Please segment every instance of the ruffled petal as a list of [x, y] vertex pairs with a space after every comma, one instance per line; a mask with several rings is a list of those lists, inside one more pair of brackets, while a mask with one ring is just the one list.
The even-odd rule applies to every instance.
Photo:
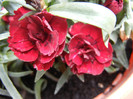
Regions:
[[99, 63], [95, 60], [94, 62], [93, 60], [93, 63], [90, 61], [85, 62], [80, 66], [77, 68], [77, 70], [79, 74], [86, 73], [94, 75], [98, 75], [101, 74], [104, 69], [104, 64]]
[[83, 59], [80, 55], [76, 55], [72, 60], [73, 63], [77, 65], [81, 65], [83, 63]]
[[111, 59], [110, 61], [109, 61], [105, 63], [104, 64], [105, 67], [109, 67], [111, 65], [112, 61]]
[[65, 40], [60, 46], [59, 44], [59, 49], [57, 51], [56, 57], [57, 57], [62, 54], [63, 51], [65, 46]]
[[99, 43], [99, 47], [98, 45], [100, 52], [100, 56], [95, 56], [95, 57], [97, 60], [98, 61], [101, 63], [105, 63], [111, 60], [112, 60], [113, 54], [112, 55], [113, 50], [111, 44], [109, 42], [108, 47], [108, 48], [103, 44], [101, 43], [103, 42]]
[[74, 50], [69, 53], [69, 60], [72, 60], [73, 59], [78, 55], [79, 51], [80, 50], [74, 49], [72, 49]]
[[49, 62], [44, 64], [39, 61], [37, 61], [33, 64], [34, 68], [36, 68], [38, 70], [42, 70], [46, 71], [46, 70], [50, 69], [51, 66], [52, 68], [54, 61], [54, 59]]
[[95, 39], [93, 40], [102, 39], [102, 33], [101, 29], [95, 26], [87, 24], [85, 24], [81, 29], [82, 32], [80, 32], [84, 35], [89, 36], [89, 37]]
[[54, 57], [55, 59], [56, 53], [55, 51], [53, 54], [49, 56], [47, 55], [44, 56], [43, 54], [40, 55], [38, 59], [40, 62], [44, 64], [50, 62]]
[[27, 18], [24, 19], [20, 21], [18, 21], [19, 18], [25, 14], [31, 11], [31, 10], [28, 9], [24, 7], [19, 8], [17, 11], [14, 11], [15, 14], [12, 19], [10, 23], [10, 30], [9, 28], [10, 33], [15, 33], [12, 31], [15, 31], [18, 27], [21, 28], [19, 27], [23, 28], [26, 28], [28, 23], [28, 22]]
[[42, 11], [42, 12], [35, 14], [38, 16], [42, 19], [44, 16], [45, 18], [49, 23], [53, 17], [53, 15], [49, 13], [45, 10]]
[[59, 17], [53, 16], [52, 20], [51, 18], [50, 24], [54, 31], [55, 30], [58, 32], [59, 36], [59, 45], [61, 45], [65, 40], [67, 33], [67, 23], [66, 19]]
[[110, 11], [111, 9], [113, 13], [114, 11], [114, 14], [118, 14], [123, 8], [123, 0], [106, 0], [106, 3], [105, 1], [104, 6], [110, 9]]
[[22, 52], [12, 49], [13, 50], [15, 55], [20, 59], [24, 61], [29, 62], [35, 61], [38, 57], [39, 53], [38, 50], [34, 49], [30, 49], [32, 50], [26, 52]]
[[31, 43], [33, 42], [27, 41], [22, 41], [24, 42], [11, 43], [9, 43], [9, 47], [11, 47], [21, 52], [24, 52], [29, 50], [33, 48], [35, 46]]
[[76, 23], [69, 28], [69, 32], [72, 36], [78, 34], [80, 34], [82, 32], [81, 29], [85, 24], [80, 22], [79, 22], [77, 23]]
[[43, 29], [42, 19], [39, 17], [34, 15], [30, 15], [32, 16], [28, 17], [29, 22], [32, 24], [36, 24], [39, 28]]
[[73, 63], [69, 58], [69, 54], [66, 54], [65, 57], [65, 61], [70, 68], [71, 68], [75, 65]]
[[56, 51], [58, 44], [58, 33], [55, 31], [54, 31], [50, 33], [47, 38], [44, 42], [38, 41], [36, 43], [37, 46], [39, 51], [44, 55], [50, 55], [55, 51]]
[[13, 42], [20, 42], [29, 40], [28, 31], [27, 30], [22, 28], [18, 28], [15, 32], [13, 36], [12, 36], [10, 41]]
[[[42, 38], [43, 37], [42, 33], [43, 31], [38, 30], [41, 29], [37, 26], [38, 25], [33, 22], [32, 23], [30, 22], [31, 23], [27, 25], [27, 29], [29, 30], [29, 34], [28, 32], [30, 38], [34, 40], [35, 40], [39, 39], [37, 37], [40, 33]], [[45, 35], [44, 34], [44, 36], [45, 36]]]
[[10, 36], [13, 36], [14, 34], [20, 27], [18, 27], [18, 24], [11, 24], [14, 22], [10, 22], [9, 30], [10, 34]]
[[83, 35], [76, 35], [72, 37], [69, 43], [69, 44], [68, 48], [71, 53], [71, 50], [76, 49], [78, 49], [84, 46], [85, 42], [83, 40]]
[[22, 7], [17, 10], [18, 11], [23, 15], [31, 11], [31, 10], [24, 7]]

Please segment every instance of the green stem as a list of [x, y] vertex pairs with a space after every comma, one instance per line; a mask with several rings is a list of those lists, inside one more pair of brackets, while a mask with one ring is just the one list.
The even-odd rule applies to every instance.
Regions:
[[56, 82], [58, 82], [58, 78], [57, 78], [48, 72], [46, 72], [45, 75], [49, 78]]

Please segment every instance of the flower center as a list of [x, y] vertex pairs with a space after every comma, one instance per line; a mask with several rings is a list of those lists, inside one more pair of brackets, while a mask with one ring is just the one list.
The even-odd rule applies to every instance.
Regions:
[[90, 45], [85, 44], [78, 50], [80, 50], [78, 54], [83, 58], [85, 62], [87, 61], [91, 61], [93, 63], [95, 59], [94, 57], [95, 53], [94, 49], [89, 46]]
[[36, 39], [43, 41], [47, 38], [47, 34], [42, 31], [41, 31], [39, 32], [38, 32], [34, 34], [33, 34]]

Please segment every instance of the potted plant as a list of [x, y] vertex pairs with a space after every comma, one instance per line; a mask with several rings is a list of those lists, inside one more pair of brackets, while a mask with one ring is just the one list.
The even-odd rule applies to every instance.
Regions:
[[[37, 99], [41, 99], [41, 91], [47, 88], [48, 81], [50, 81], [45, 78], [51, 79], [57, 83], [54, 94], [57, 94], [62, 87], [74, 73], [80, 80], [84, 82], [84, 74], [89, 74], [95, 76], [100, 75], [104, 70], [109, 73], [113, 73], [121, 70], [125, 68], [127, 73], [131, 74], [131, 65], [128, 71], [128, 61], [125, 50], [128, 38], [132, 37], [132, 15], [131, 0], [101, 0], [97, 1], [89, 0], [30, 0], [2, 0], [0, 8], [1, 9], [0, 16], [0, 77], [2, 82], [1, 85], [1, 94], [6, 96], [10, 96], [15, 99], [21, 99], [22, 97], [16, 88], [24, 89], [33, 94], [34, 94]], [[60, 77], [56, 77], [51, 73], [56, 73]], [[117, 77], [117, 81], [121, 76], [120, 74]], [[115, 85], [116, 80], [111, 84]], [[124, 77], [128, 78], [126, 73]], [[29, 80], [30, 84], [26, 81]], [[108, 94], [107, 97], [111, 97]], [[107, 92], [107, 90], [103, 93]]]

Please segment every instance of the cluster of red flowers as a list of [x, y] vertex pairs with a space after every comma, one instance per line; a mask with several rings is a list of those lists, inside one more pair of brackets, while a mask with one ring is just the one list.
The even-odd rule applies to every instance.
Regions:
[[[68, 47], [69, 53], [68, 53], [64, 55], [65, 59], [65, 61], [67, 64], [71, 69], [74, 74], [80, 74], [87, 73], [95, 75], [101, 74], [104, 69], [104, 67], [107, 67], [111, 65], [113, 49], [110, 43], [108, 43], [108, 49], [104, 44], [104, 42], [102, 36], [102, 32], [100, 28], [87, 24], [82, 23], [80, 22], [76, 23], [68, 29], [66, 19], [59, 17], [53, 15], [44, 10], [28, 17], [24, 18], [23, 20], [19, 21], [19, 18], [30, 11], [29, 9], [22, 7], [13, 13], [15, 13], [15, 14], [10, 21], [10, 26], [9, 33], [10, 31], [10, 36], [8, 39], [9, 46], [10, 48], [18, 58], [24, 61], [28, 62], [32, 62], [34, 67], [38, 70], [47, 70], [51, 67], [52, 67], [56, 57], [60, 56], [64, 50], [67, 32], [73, 37], [69, 40]], [[111, 7], [107, 3], [105, 1], [105, 6]], [[118, 14], [118, 11], [113, 11]]]

